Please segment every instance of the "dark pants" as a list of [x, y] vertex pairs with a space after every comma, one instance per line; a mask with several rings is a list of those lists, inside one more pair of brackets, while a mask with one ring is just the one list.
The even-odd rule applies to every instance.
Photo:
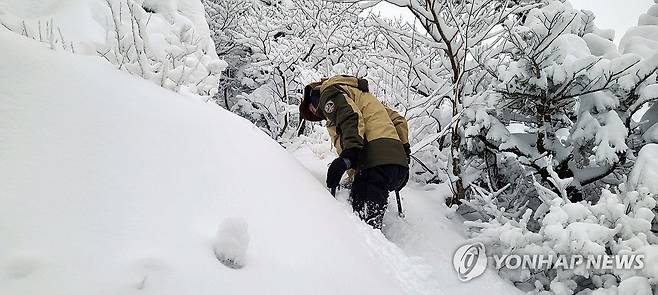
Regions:
[[358, 171], [355, 176], [350, 194], [352, 201], [353, 210], [357, 213], [362, 220], [376, 229], [381, 229], [383, 221], [383, 216], [386, 211], [389, 192], [401, 190], [408, 180], [409, 168], [398, 165], [382, 165]]

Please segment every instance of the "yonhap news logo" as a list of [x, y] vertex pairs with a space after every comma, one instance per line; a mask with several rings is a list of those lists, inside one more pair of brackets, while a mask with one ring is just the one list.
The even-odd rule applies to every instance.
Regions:
[[[570, 270], [579, 268], [603, 270], [639, 270], [644, 268], [645, 264], [645, 255], [633, 253], [624, 253], [626, 254], [608, 255], [557, 254], [499, 254], [492, 255], [493, 261], [492, 265], [498, 270], [503, 269], [515, 270], [520, 269], [543, 270], [555, 269]], [[479, 241], [475, 243], [466, 244], [457, 249], [454, 254], [453, 259], [453, 265], [459, 279], [464, 282], [469, 281], [482, 275], [485, 271], [489, 262], [489, 258], [486, 253], [485, 245]]]
[[458, 275], [458, 278], [463, 282], [469, 281], [481, 275], [485, 272], [487, 266], [488, 260], [486, 253], [485, 247], [483, 243], [477, 242], [479, 243], [468, 244], [461, 246], [455, 253], [453, 257], [453, 265]]

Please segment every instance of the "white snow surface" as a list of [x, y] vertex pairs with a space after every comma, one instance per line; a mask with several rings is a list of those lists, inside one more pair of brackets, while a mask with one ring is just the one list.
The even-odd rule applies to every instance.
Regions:
[[[405, 215], [404, 220], [398, 217], [394, 193], [390, 193], [388, 211], [384, 218], [384, 235], [403, 250], [408, 255], [413, 258], [417, 265], [424, 266], [424, 276], [440, 279], [435, 284], [432, 294], [497, 294], [513, 295], [524, 293], [508, 282], [499, 277], [495, 269], [491, 267], [481, 276], [466, 283], [460, 281], [453, 269], [452, 261], [454, 252], [467, 241], [462, 219], [451, 209], [446, 207], [445, 199], [451, 195], [450, 188], [447, 184], [435, 185], [421, 185], [410, 183], [400, 192]], [[331, 151], [329, 141], [321, 144], [298, 146], [292, 146], [288, 148], [303, 165], [320, 181], [324, 182], [328, 164], [336, 157], [335, 151]], [[344, 189], [337, 192], [338, 201], [343, 205], [346, 211], [352, 210], [348, 202], [349, 190]]]
[[[47, 49], [45, 45], [0, 29], [0, 41], [3, 53], [0, 57], [0, 295], [196, 294], [456, 294], [441, 290], [439, 282], [447, 279], [427, 271], [427, 266], [407, 256], [379, 232], [369, 228], [333, 198], [316, 179], [282, 148], [249, 122], [215, 106], [171, 92], [114, 68], [97, 57], [79, 56]], [[215, 256], [218, 236], [227, 232], [237, 233], [235, 251], [244, 264], [242, 269], [230, 269], [221, 264]], [[239, 220], [236, 230], [226, 230], [225, 220]], [[436, 255], [449, 257], [453, 254], [437, 251]]]
[[653, 194], [658, 194], [658, 182], [656, 181], [658, 178], [658, 144], [647, 144], [639, 151], [638, 157], [632, 170], [628, 177], [628, 183], [631, 189], [636, 189], [644, 187], [648, 188]]

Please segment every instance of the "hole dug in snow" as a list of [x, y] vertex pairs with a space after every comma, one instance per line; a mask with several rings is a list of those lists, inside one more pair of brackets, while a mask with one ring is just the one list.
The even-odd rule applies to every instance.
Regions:
[[241, 218], [226, 218], [220, 225], [215, 238], [213, 245], [215, 255], [222, 264], [232, 269], [240, 269], [245, 265], [246, 255], [249, 242], [248, 227], [247, 222]]

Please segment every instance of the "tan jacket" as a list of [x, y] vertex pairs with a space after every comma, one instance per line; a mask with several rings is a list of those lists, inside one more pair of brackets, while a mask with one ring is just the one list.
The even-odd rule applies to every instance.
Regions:
[[401, 115], [382, 104], [375, 96], [368, 92], [359, 89], [359, 79], [348, 76], [335, 76], [323, 82], [320, 87], [321, 95], [317, 114], [327, 120], [327, 127], [333, 143], [339, 154], [348, 149], [356, 149], [360, 151], [360, 159], [357, 165], [357, 170], [388, 164], [394, 164], [408, 167], [408, 159], [402, 144], [408, 144], [408, 129], [407, 120]]

